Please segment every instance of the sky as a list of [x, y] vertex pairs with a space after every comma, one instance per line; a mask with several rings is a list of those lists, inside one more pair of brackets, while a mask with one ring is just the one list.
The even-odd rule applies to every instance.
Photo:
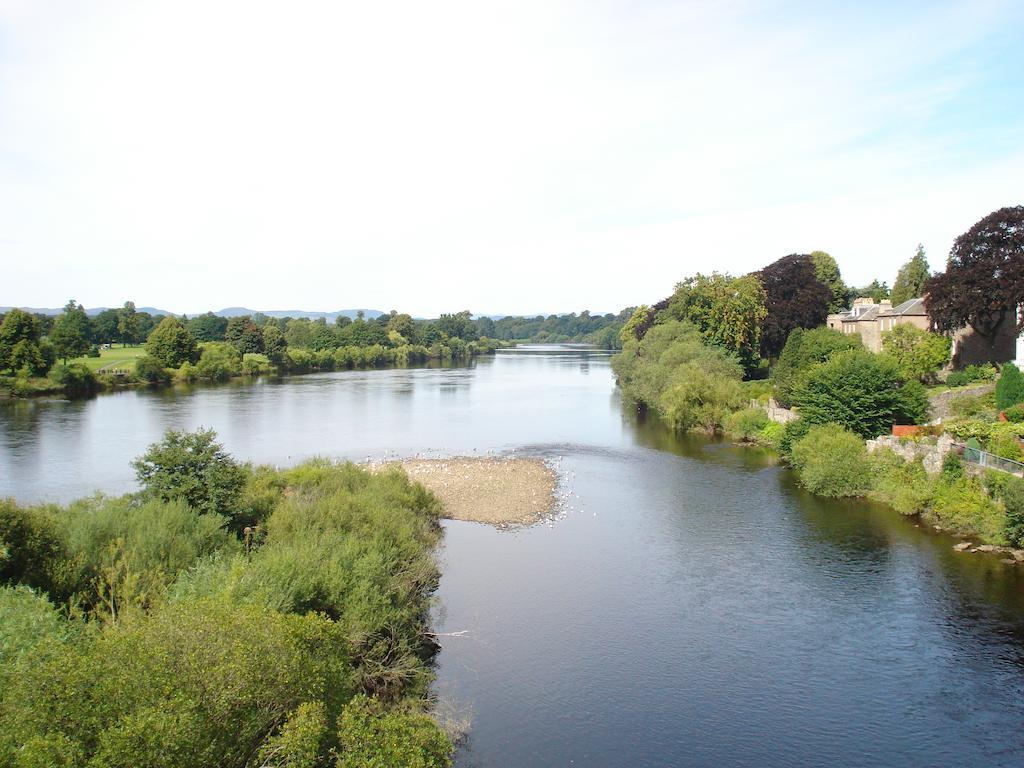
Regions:
[[427, 316], [465, 309], [482, 314], [611, 311], [664, 298], [678, 281], [699, 272], [749, 273], [788, 253], [826, 250], [836, 258], [848, 284], [889, 281], [923, 242], [933, 269], [942, 269], [953, 239], [995, 208], [1024, 203], [1024, 3], [1019, 0], [954, 2], [605, 2], [595, 1], [345, 2], [0, 0], [0, 305], [55, 307], [73, 297], [89, 307], [135, 303], [187, 314], [225, 307], [320, 310], [362, 307]]

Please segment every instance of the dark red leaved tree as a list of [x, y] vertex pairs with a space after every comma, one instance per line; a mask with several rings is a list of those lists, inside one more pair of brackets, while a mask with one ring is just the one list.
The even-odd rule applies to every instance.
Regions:
[[761, 356], [773, 359], [780, 354], [790, 332], [796, 328], [815, 328], [825, 323], [832, 294], [830, 288], [818, 280], [812, 257], [808, 254], [790, 254], [770, 264], [757, 274], [765, 289], [767, 316], [764, 322], [761, 339]]
[[[969, 324], [979, 335], [989, 340], [993, 340], [1007, 318], [1016, 318], [1015, 309], [1024, 302], [1024, 206], [1002, 208], [981, 219], [968, 231], [957, 238], [949, 255], [946, 271], [931, 277], [925, 285], [925, 301], [934, 329], [941, 332], [951, 332]], [[1017, 331], [1024, 329], [1024, 322], [1017, 321]]]

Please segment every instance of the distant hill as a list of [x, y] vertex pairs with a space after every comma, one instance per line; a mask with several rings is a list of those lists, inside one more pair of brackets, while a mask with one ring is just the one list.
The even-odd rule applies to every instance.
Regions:
[[[63, 311], [63, 307], [59, 308], [48, 308], [18, 307], [18, 308], [30, 313], [49, 315], [58, 315]], [[136, 307], [137, 312], [146, 312], [152, 315], [166, 315], [175, 314], [173, 312], [152, 307]], [[120, 307], [96, 307], [92, 308], [87, 308], [86, 312], [88, 316], [95, 316], [108, 309], [119, 309]], [[6, 313], [15, 307], [5, 306], [0, 308], [0, 313]]]
[[248, 315], [254, 315], [258, 313], [271, 317], [278, 318], [288, 317], [295, 318], [308, 318], [313, 320], [324, 318], [329, 322], [333, 322], [340, 316], [356, 319], [358, 312], [363, 312], [365, 319], [373, 319], [386, 313], [371, 309], [346, 309], [329, 312], [300, 310], [254, 310], [242, 307], [229, 307], [214, 312], [214, 314], [223, 317], [234, 317]]

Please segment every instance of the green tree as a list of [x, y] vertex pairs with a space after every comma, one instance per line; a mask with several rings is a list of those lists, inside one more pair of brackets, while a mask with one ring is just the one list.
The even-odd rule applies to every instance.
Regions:
[[451, 338], [460, 338], [467, 341], [479, 338], [475, 324], [472, 320], [472, 314], [468, 309], [460, 312], [452, 314], [442, 314], [437, 321], [437, 325], [441, 331]]
[[197, 341], [224, 341], [229, 319], [215, 315], [211, 311], [188, 320], [186, 326]]
[[889, 287], [885, 282], [880, 282], [876, 279], [870, 284], [860, 288], [854, 288], [851, 293], [855, 297], [865, 297], [870, 298], [877, 302], [890, 298], [891, 294]]
[[263, 327], [263, 346], [265, 354], [272, 364], [279, 367], [286, 365], [288, 345], [285, 336], [279, 328], [273, 324], [268, 324]]
[[934, 379], [936, 372], [950, 361], [951, 347], [950, 339], [943, 335], [928, 332], [904, 322], [882, 336], [882, 351], [895, 360], [902, 375], [908, 380], [926, 381]]
[[140, 320], [134, 302], [130, 301], [126, 301], [122, 309], [118, 311], [118, 331], [120, 339], [125, 346], [137, 344], [144, 337], [141, 335]]
[[72, 299], [65, 306], [62, 313], [57, 318], [49, 335], [49, 339], [54, 348], [56, 355], [63, 360], [66, 365], [69, 358], [74, 358], [84, 355], [90, 348], [91, 327], [89, 319], [82, 305], [77, 303]]
[[262, 353], [264, 349], [263, 332], [253, 321], [249, 316], [230, 317], [227, 324], [224, 336], [225, 341], [232, 344], [243, 356], [247, 353]]
[[1008, 363], [1002, 367], [999, 379], [996, 385], [996, 405], [1000, 410], [1004, 410], [1024, 401], [1024, 377], [1015, 365]]
[[893, 424], [918, 423], [927, 416], [928, 399], [920, 382], [906, 382], [895, 361], [883, 355], [876, 355], [864, 349], [833, 353], [826, 362], [816, 365], [803, 376], [793, 394], [793, 403], [800, 410], [801, 418], [810, 424], [835, 423], [866, 438], [872, 438], [889, 433]]
[[918, 244], [915, 256], [901, 267], [899, 271], [891, 292], [891, 299], [894, 306], [914, 298], [923, 297], [925, 285], [930, 276], [929, 266], [923, 245]]
[[707, 343], [719, 346], [737, 355], [744, 367], [749, 369], [756, 365], [759, 359], [761, 327], [767, 315], [764, 287], [754, 274], [736, 278], [726, 274], [713, 273], [709, 276], [699, 274], [678, 284], [675, 292], [669, 301], [667, 312], [677, 319], [690, 321], [700, 330], [703, 340]]
[[6, 314], [0, 327], [0, 370], [9, 370], [18, 371], [26, 368], [31, 375], [45, 375], [52, 363], [43, 348], [41, 323], [38, 318], [20, 309], [12, 309]]
[[831, 292], [831, 298], [828, 308], [829, 312], [835, 313], [847, 308], [849, 304], [849, 289], [842, 279], [838, 264], [831, 255], [823, 251], [812, 251], [810, 256], [814, 266], [815, 274], [818, 280], [829, 288]]
[[196, 363], [200, 355], [196, 341], [178, 318], [171, 316], [166, 316], [152, 332], [146, 342], [147, 353], [161, 361], [166, 368], [177, 368], [186, 362], [191, 363]]
[[119, 339], [118, 322], [119, 312], [115, 309], [105, 309], [92, 319], [92, 324], [94, 340], [97, 344], [111, 344]]
[[166, 500], [182, 499], [199, 512], [231, 516], [237, 510], [237, 505], [246, 477], [245, 469], [236, 462], [216, 440], [216, 433], [212, 430], [200, 429], [194, 432], [167, 431], [162, 442], [150, 445], [146, 453], [131, 463], [146, 495]]
[[826, 327], [812, 329], [796, 329], [791, 332], [788, 338], [777, 363], [771, 368], [771, 379], [778, 402], [785, 406], [791, 405], [793, 392], [801, 376], [816, 364], [825, 362], [834, 352], [864, 348], [859, 335], [847, 335]]
[[415, 344], [419, 342], [419, 336], [415, 323], [410, 315], [402, 313], [396, 313], [391, 315], [387, 325], [388, 332], [396, 332], [405, 339], [406, 343]]

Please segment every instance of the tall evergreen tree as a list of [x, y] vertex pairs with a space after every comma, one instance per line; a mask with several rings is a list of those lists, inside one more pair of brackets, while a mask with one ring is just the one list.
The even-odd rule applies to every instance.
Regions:
[[899, 271], [891, 293], [892, 304], [897, 305], [914, 298], [921, 297], [924, 291], [924, 287], [930, 275], [928, 263], [923, 245], [919, 243], [915, 256], [901, 267]]

